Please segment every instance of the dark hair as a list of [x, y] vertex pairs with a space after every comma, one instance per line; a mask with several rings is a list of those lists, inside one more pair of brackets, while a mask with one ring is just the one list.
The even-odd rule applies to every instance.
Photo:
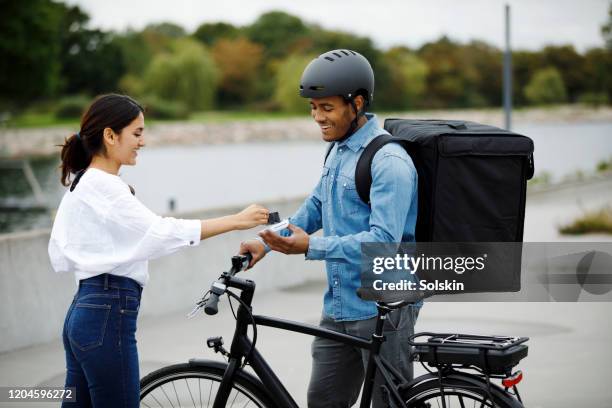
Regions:
[[144, 110], [140, 104], [127, 95], [111, 94], [99, 95], [83, 115], [81, 121], [80, 131], [65, 139], [61, 152], [61, 183], [65, 186], [70, 185], [70, 173], [75, 174], [89, 166], [94, 155], [105, 152], [103, 140], [103, 132], [106, 127], [112, 129], [115, 133], [119, 133], [135, 119]]

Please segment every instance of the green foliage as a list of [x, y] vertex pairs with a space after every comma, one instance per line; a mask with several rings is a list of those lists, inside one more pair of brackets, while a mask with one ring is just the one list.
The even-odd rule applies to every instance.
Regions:
[[61, 73], [63, 80], [62, 92], [70, 94], [81, 92], [96, 94], [116, 91], [118, 81], [125, 72], [124, 58], [118, 45], [113, 42], [111, 34], [98, 30], [85, 29], [89, 17], [76, 6], [67, 9], [63, 17], [63, 22], [62, 26], [70, 28], [62, 33], [62, 48], [60, 61], [62, 66]]
[[586, 212], [570, 224], [560, 227], [559, 230], [562, 234], [577, 235], [591, 233], [601, 233], [612, 234], [612, 208], [606, 207], [599, 210]]
[[222, 22], [216, 23], [205, 23], [199, 26], [194, 33], [193, 37], [204, 44], [209, 46], [214, 44], [219, 39], [233, 39], [239, 36], [240, 32], [240, 29], [230, 24]]
[[428, 72], [428, 67], [425, 62], [409, 50], [402, 48], [395, 48], [388, 51], [384, 56], [384, 62], [388, 66], [389, 72], [389, 76], [388, 80], [378, 86], [378, 90], [375, 93], [375, 98], [376, 106], [388, 110], [403, 110], [412, 109], [418, 106], [426, 90], [426, 80]]
[[153, 59], [144, 79], [144, 91], [163, 99], [179, 101], [183, 103], [191, 110], [207, 110], [213, 108], [218, 76], [218, 72], [213, 60], [208, 51], [201, 45], [193, 40], [184, 39], [176, 43], [172, 53], [158, 55]]
[[578, 102], [587, 105], [594, 107], [598, 107], [606, 105], [610, 103], [610, 99], [609, 99], [607, 94], [603, 92], [585, 92], [578, 97]]
[[540, 172], [531, 179], [528, 181], [528, 185], [531, 186], [537, 185], [539, 186], [543, 185], [545, 186], [550, 184], [552, 179], [552, 176], [550, 172], [546, 171], [541, 171], [543, 172]]
[[313, 56], [308, 56], [292, 55], [280, 64], [277, 72], [276, 81], [276, 88], [274, 96], [274, 100], [281, 108], [284, 112], [306, 112], [308, 103], [306, 99], [299, 96], [299, 82], [303, 71], [307, 65], [313, 58]]
[[219, 100], [222, 105], [229, 105], [243, 103], [253, 100], [256, 89], [263, 52], [263, 47], [243, 37], [233, 39], [219, 39], [213, 47], [212, 54], [217, 65], [221, 73], [221, 78], [219, 88]]
[[597, 94], [605, 94], [607, 97], [607, 103], [612, 102], [612, 50], [599, 48], [588, 50], [585, 54], [585, 62], [583, 67], [585, 80], [585, 87], [588, 91], [586, 92]]
[[140, 101], [145, 109], [145, 115], [147, 119], [174, 120], [185, 119], [189, 117], [189, 110], [183, 102], [175, 101], [165, 100], [155, 96], [144, 96]]
[[584, 57], [576, 52], [572, 45], [566, 45], [564, 46], [547, 46], [540, 52], [545, 66], [555, 67], [561, 76], [567, 92], [567, 100], [570, 102], [575, 102], [580, 94], [585, 91], [584, 85], [585, 81], [583, 68], [584, 64]]
[[599, 161], [596, 166], [596, 171], [600, 173], [609, 172], [607, 171], [612, 171], [612, 157], [608, 158], [610, 159]]
[[[215, 104], [225, 108], [246, 107], [268, 111], [282, 105], [284, 110], [303, 111], [301, 102], [290, 103], [301, 72], [288, 73], [291, 56], [315, 55], [334, 49], [352, 49], [364, 55], [371, 62], [376, 78], [374, 107], [385, 109], [442, 108], [500, 106], [502, 97], [502, 51], [480, 40], [462, 44], [443, 37], [414, 50], [399, 47], [388, 51], [378, 49], [370, 38], [305, 23], [299, 17], [280, 11], [273, 11], [263, 14], [248, 26], [240, 27], [221, 22], [202, 24], [189, 36], [181, 26], [166, 22], [148, 25], [143, 30], [115, 33], [89, 27], [89, 16], [80, 8], [51, 0], [3, 1], [2, 13], [11, 17], [0, 20], [0, 111], [27, 110], [29, 106], [64, 95], [91, 94], [118, 91], [138, 96], [151, 95], [163, 100], [178, 100], [190, 109], [208, 109]], [[538, 103], [579, 102], [595, 106], [612, 103], [612, 8], [611, 4], [607, 21], [601, 28], [606, 47], [591, 49], [579, 54], [571, 45], [548, 46], [539, 51], [514, 51], [513, 56], [513, 101], [516, 106]], [[278, 82], [284, 75], [295, 79], [293, 83]]]
[[84, 95], [75, 95], [61, 98], [57, 103], [56, 107], [54, 111], [54, 116], [58, 119], [73, 119], [80, 118], [90, 103], [92, 98]]
[[427, 64], [430, 70], [427, 79], [427, 93], [424, 102], [426, 106], [435, 108], [450, 107], [461, 107], [467, 105], [466, 101], [476, 87], [474, 75], [474, 71], [471, 66], [467, 64], [458, 45], [444, 36], [438, 41], [426, 44], [419, 50], [418, 54]]
[[567, 101], [567, 94], [563, 80], [558, 70], [554, 66], [536, 71], [524, 90], [526, 98], [533, 104], [548, 104], [561, 103]]
[[184, 28], [176, 24], [168, 22], [158, 23], [150, 24], [145, 27], [145, 31], [153, 32], [158, 34], [164, 37], [176, 39], [186, 36]]
[[251, 40], [264, 46], [264, 53], [267, 58], [281, 58], [289, 54], [300, 40], [301, 39], [308, 36], [310, 30], [298, 17], [279, 11], [273, 11], [261, 15], [255, 22], [246, 29], [247, 35]]
[[2, 13], [4, 17], [0, 19], [0, 101], [7, 105], [22, 105], [41, 97], [54, 95], [59, 85], [61, 64], [59, 58], [61, 50], [60, 40], [60, 31], [67, 28], [60, 26], [62, 7], [49, 0], [32, 0], [27, 2], [19, 1], [2, 2]]
[[124, 62], [127, 75], [139, 76], [143, 74], [152, 59], [154, 52], [144, 32], [128, 31], [127, 32], [113, 36], [112, 41], [120, 50]]

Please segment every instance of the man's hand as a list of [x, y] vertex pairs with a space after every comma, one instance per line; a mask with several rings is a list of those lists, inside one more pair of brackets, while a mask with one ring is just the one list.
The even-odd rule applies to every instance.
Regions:
[[259, 235], [271, 249], [286, 254], [306, 254], [309, 247], [309, 235], [303, 230], [295, 225], [289, 224], [287, 228], [292, 231], [292, 235], [288, 237], [283, 237], [271, 231], [265, 230], [259, 233]]
[[242, 254], [250, 253], [252, 255], [252, 259], [247, 269], [250, 269], [266, 255], [264, 244], [258, 240], [248, 240], [250, 241], [245, 241], [241, 243], [239, 252], [242, 256]]

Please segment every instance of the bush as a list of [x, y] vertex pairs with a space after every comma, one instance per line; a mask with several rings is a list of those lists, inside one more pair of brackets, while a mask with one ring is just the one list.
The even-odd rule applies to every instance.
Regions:
[[591, 106], [596, 107], [609, 104], [610, 101], [607, 94], [603, 92], [589, 92], [579, 95], [578, 102]]
[[596, 172], [602, 173], [607, 172], [612, 170], [612, 156], [610, 159], [604, 160], [599, 161], [596, 166]]
[[54, 111], [54, 116], [59, 119], [67, 119], [80, 118], [87, 108], [91, 102], [91, 98], [81, 95], [79, 96], [70, 96], [62, 98], [57, 102], [57, 105]]
[[146, 118], [165, 120], [171, 120], [186, 119], [189, 115], [189, 111], [185, 105], [186, 104], [176, 101], [169, 101], [153, 96], [150, 96], [142, 98], [141, 102], [145, 110]]
[[524, 90], [526, 98], [533, 104], [547, 104], [562, 103], [567, 101], [567, 94], [564, 82], [560, 73], [557, 69], [553, 67], [542, 69], [536, 71], [527, 85]]
[[595, 233], [605, 233], [612, 234], [612, 208], [607, 207], [596, 211], [586, 212], [580, 217], [570, 224], [560, 227], [559, 230], [562, 234], [570, 234], [574, 235], [578, 234]]

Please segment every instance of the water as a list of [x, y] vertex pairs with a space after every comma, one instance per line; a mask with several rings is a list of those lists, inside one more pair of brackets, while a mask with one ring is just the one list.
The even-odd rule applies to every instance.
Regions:
[[[157, 213], [168, 213], [170, 200], [175, 200], [175, 211], [186, 211], [263, 201], [273, 199], [306, 195], [312, 190], [319, 177], [326, 146], [323, 142], [252, 143], [225, 145], [167, 146], [143, 149], [139, 155], [137, 167], [122, 167], [121, 175], [125, 181], [135, 187], [137, 196], [143, 203]], [[535, 144], [536, 175], [548, 172], [555, 182], [578, 172], [593, 172], [598, 161], [612, 158], [612, 123], [572, 123], [568, 124], [518, 124], [513, 130], [531, 137]], [[22, 173], [16, 170], [2, 170], [0, 174], [0, 204], [7, 206], [34, 205], [35, 201]], [[60, 184], [57, 158], [35, 160], [32, 165], [51, 208], [56, 208], [65, 190]], [[43, 212], [0, 211], [0, 232], [51, 226], [51, 216]]]

